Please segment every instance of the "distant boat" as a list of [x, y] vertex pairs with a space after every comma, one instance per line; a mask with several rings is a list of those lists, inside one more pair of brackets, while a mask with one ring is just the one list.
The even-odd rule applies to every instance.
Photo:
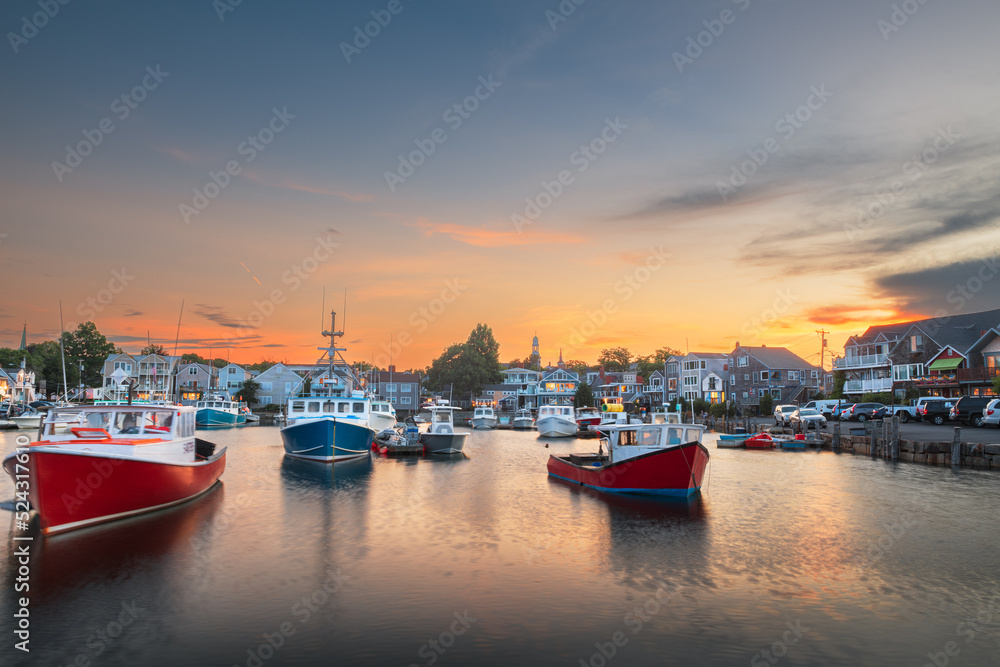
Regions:
[[[548, 475], [606, 492], [687, 497], [700, 491], [710, 452], [700, 443], [705, 426], [690, 424], [663, 423], [651, 424], [604, 425], [598, 429], [607, 436], [596, 454], [571, 454], [567, 456], [550, 455], [547, 466]], [[602, 452], [604, 443], [609, 447], [607, 453]]]
[[386, 429], [390, 429], [394, 428], [397, 422], [397, 416], [393, 405], [387, 401], [372, 401], [370, 406], [369, 427], [376, 433], [380, 432]]
[[602, 420], [600, 411], [593, 407], [583, 407], [576, 410], [576, 420], [579, 431], [591, 431], [600, 424]]
[[745, 445], [747, 449], [773, 449], [776, 445], [776, 440], [770, 433], [762, 432], [750, 437], [745, 440]]
[[[98, 406], [92, 405], [53, 409], [46, 417], [40, 439], [23, 452], [16, 452], [4, 459], [3, 467], [17, 485], [27, 478], [27, 493], [31, 508], [38, 513], [41, 530], [47, 534], [61, 532], [164, 508], [187, 501], [209, 490], [225, 470], [225, 449], [215, 452], [215, 445], [195, 438], [195, 408], [176, 405]], [[67, 436], [56, 432], [59, 423], [76, 423]], [[78, 492], [82, 480], [87, 481], [87, 494]]]
[[247, 420], [246, 415], [241, 412], [241, 404], [237, 401], [233, 401], [226, 392], [211, 394], [207, 399], [197, 401], [195, 407], [197, 411], [196, 423], [198, 428], [209, 429], [227, 428], [245, 424]]
[[241, 404], [240, 411], [243, 415], [247, 423], [254, 423], [259, 421], [259, 416], [255, 415], [249, 408], [246, 404]]
[[496, 428], [498, 421], [496, 416], [492, 407], [476, 407], [472, 419], [472, 427], [476, 429], [492, 429]]
[[538, 408], [538, 413], [535, 423], [540, 437], [572, 437], [576, 435], [578, 427], [573, 415], [573, 410], [571, 406], [543, 405]]
[[442, 405], [436, 405], [429, 408], [431, 415], [431, 419], [427, 430], [419, 434], [419, 441], [424, 444], [427, 453], [434, 454], [461, 454], [468, 434], [455, 432], [453, 421], [453, 412], [460, 408]]
[[[41, 425], [45, 415], [37, 410], [32, 409], [20, 415], [8, 418], [18, 429], [31, 430], [38, 430]], [[68, 433], [71, 426], [77, 422], [66, 421], [67, 418], [60, 418], [54, 425], [56, 433]]]
[[[324, 382], [314, 384], [311, 396], [290, 396], [286, 406], [286, 424], [280, 431], [286, 455], [309, 460], [334, 462], [371, 456], [371, 448], [375, 432], [371, 426], [371, 398], [361, 391], [346, 393], [342, 382], [334, 375], [334, 363], [343, 349], [336, 347], [336, 339], [345, 335], [335, 329], [335, 313], [331, 313], [331, 330], [322, 334], [330, 339], [330, 346], [324, 349], [328, 360], [327, 368], [328, 376]], [[344, 368], [349, 368], [341, 357]]]
[[512, 425], [514, 430], [532, 430], [534, 427], [534, 420], [530, 409], [525, 408], [517, 411], [515, 414]]
[[745, 443], [748, 436], [745, 432], [741, 434], [722, 434], [718, 436], [717, 448], [741, 448], [745, 446]]

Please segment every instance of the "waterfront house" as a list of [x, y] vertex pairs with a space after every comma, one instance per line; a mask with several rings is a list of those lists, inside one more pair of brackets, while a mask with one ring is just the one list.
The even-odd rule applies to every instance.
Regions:
[[561, 368], [557, 368], [543, 372], [537, 387], [537, 405], [573, 405], [573, 400], [580, 381], [578, 373]]
[[201, 399], [208, 392], [214, 371], [207, 364], [197, 363], [187, 363], [178, 366], [175, 381], [175, 395], [182, 404], [190, 405]]
[[257, 399], [258, 405], [263, 406], [274, 404], [284, 407], [288, 398], [301, 390], [303, 383], [303, 376], [297, 373], [283, 363], [276, 363], [275, 365], [262, 372], [256, 379], [260, 386]]
[[[533, 409], [538, 407], [538, 385], [543, 375], [540, 371], [518, 367], [512, 367], [503, 370], [504, 379], [502, 392], [514, 390], [515, 408], [526, 408]], [[508, 397], [509, 394], [502, 394]]]
[[[172, 376], [180, 357], [154, 354], [146, 355], [133, 355], [126, 353], [110, 354], [105, 361], [102, 370], [102, 387], [95, 394], [95, 398], [104, 400], [127, 401], [129, 396], [129, 386], [132, 385], [132, 398], [140, 400], [163, 401], [172, 399]], [[117, 376], [123, 378], [121, 382], [116, 381]], [[115, 375], [120, 369], [121, 375]]]
[[398, 414], [403, 411], [414, 411], [420, 408], [421, 377], [411, 372], [402, 372], [396, 371], [395, 366], [390, 366], [389, 371], [379, 372], [374, 375], [372, 391], [378, 399], [390, 402], [394, 407]]
[[250, 372], [235, 364], [230, 364], [218, 370], [217, 377], [217, 385], [218, 389], [225, 391], [232, 395], [238, 392], [242, 387], [244, 382], [251, 377]]
[[762, 346], [758, 347], [742, 346], [737, 342], [735, 349], [728, 356], [726, 367], [728, 374], [730, 394], [741, 409], [755, 409], [763, 395], [770, 394], [775, 404], [785, 404], [804, 403], [819, 390], [822, 371], [786, 348]]

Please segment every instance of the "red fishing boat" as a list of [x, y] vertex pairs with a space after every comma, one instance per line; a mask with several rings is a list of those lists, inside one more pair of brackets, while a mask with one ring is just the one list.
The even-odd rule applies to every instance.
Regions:
[[769, 434], [765, 432], [761, 432], [745, 440], [745, 447], [748, 449], [773, 449], [776, 445], [775, 439]]
[[[96, 405], [52, 409], [42, 423], [38, 440], [16, 451], [4, 459], [3, 466], [15, 483], [15, 514], [32, 510], [37, 513], [42, 532], [48, 534], [66, 531], [180, 504], [209, 490], [225, 470], [225, 449], [215, 452], [214, 444], [195, 438], [195, 408], [176, 405], [144, 405]], [[56, 434], [56, 424], [68, 421], [72, 424], [69, 434]]]
[[599, 430], [606, 436], [597, 454], [571, 454], [567, 456], [550, 455], [547, 466], [549, 475], [602, 491], [633, 494], [646, 494], [685, 497], [699, 492], [709, 458], [709, 451], [700, 443], [705, 426], [691, 424], [661, 423], [657, 424], [620, 424], [599, 426]]

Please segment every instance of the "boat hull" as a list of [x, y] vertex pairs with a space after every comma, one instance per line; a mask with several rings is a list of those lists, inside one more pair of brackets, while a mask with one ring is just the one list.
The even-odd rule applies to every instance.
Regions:
[[466, 433], [421, 433], [419, 441], [424, 444], [426, 452], [430, 454], [435, 454], [450, 455], [463, 453], [464, 444], [468, 434]]
[[495, 429], [497, 425], [497, 421], [496, 417], [474, 417], [472, 420], [472, 424], [473, 428], [482, 430], [487, 429]]
[[[228, 412], [211, 408], [200, 408], [196, 414], [196, 427], [201, 429], [218, 428], [226, 428], [235, 426], [240, 423], [239, 419], [240, 415], [232, 412]], [[246, 418], [242, 415], [244, 424]]]
[[766, 436], [766, 434], [759, 434], [759, 435], [747, 438], [745, 441], [745, 447], [748, 449], [771, 449], [775, 447], [775, 441], [770, 436]]
[[534, 419], [515, 418], [513, 422], [512, 428], [515, 430], [532, 430], [534, 427]]
[[[29, 498], [33, 510], [38, 513], [40, 529], [46, 534], [58, 533], [161, 509], [188, 501], [206, 492], [218, 481], [226, 466], [226, 452], [224, 448], [208, 458], [188, 463], [165, 463], [125, 457], [102, 456], [79, 452], [29, 451]], [[3, 461], [5, 469], [14, 480], [16, 459], [13, 454]]]
[[321, 418], [313, 420], [297, 420], [280, 429], [286, 455], [303, 459], [329, 462], [359, 458], [370, 455], [374, 433], [366, 426], [360, 424], [337, 420], [333, 418]]
[[578, 429], [577, 423], [573, 420], [556, 416], [545, 416], [537, 419], [535, 423], [537, 429], [540, 437], [574, 437]]
[[717, 448], [744, 448], [747, 437], [746, 435], [724, 435], [719, 436], [717, 443]]
[[619, 463], [597, 467], [574, 463], [567, 457], [550, 456], [547, 466], [549, 475], [601, 491], [615, 493], [686, 497], [699, 492], [709, 459], [709, 451], [698, 442], [690, 443], [635, 457]]

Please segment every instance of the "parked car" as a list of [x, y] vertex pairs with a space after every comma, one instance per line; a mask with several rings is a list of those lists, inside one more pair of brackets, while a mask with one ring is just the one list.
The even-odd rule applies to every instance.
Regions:
[[789, 423], [794, 426], [800, 423], [804, 431], [811, 427], [816, 428], [826, 428], [827, 424], [826, 418], [817, 410], [803, 407], [792, 412], [789, 418]]
[[833, 399], [827, 399], [825, 400], [816, 400], [808, 402], [802, 407], [806, 409], [814, 409], [822, 415], [825, 419], [829, 420], [840, 401]]
[[774, 407], [774, 416], [776, 425], [786, 426], [790, 425], [790, 415], [799, 408], [795, 405], [779, 405]]
[[854, 403], [842, 403], [834, 408], [832, 413], [831, 418], [839, 421], [847, 419], [846, 418], [843, 413], [849, 412], [852, 407], [853, 407]]
[[996, 426], [1000, 429], [1000, 399], [992, 399], [983, 410], [983, 426]]
[[883, 405], [882, 407], [874, 410], [870, 418], [873, 419], [884, 419], [891, 414], [891, 408]]
[[950, 412], [954, 402], [953, 400], [943, 399], [932, 401], [928, 401], [921, 405], [920, 410], [920, 417], [922, 421], [929, 422], [940, 425], [946, 421], [950, 420]]
[[980, 396], [965, 396], [958, 399], [951, 409], [951, 419], [970, 426], [978, 427], [982, 427], [982, 411], [992, 399], [994, 397]]
[[847, 420], [863, 422], [872, 418], [874, 412], [881, 408], [886, 407], [880, 403], [859, 403], [854, 405], [846, 416]]
[[921, 419], [920, 414], [920, 407], [928, 401], [941, 400], [940, 397], [929, 396], [922, 397], [909, 401], [908, 405], [902, 406], [895, 406], [892, 410], [892, 414], [897, 415], [901, 422], [905, 423], [912, 419], [918, 421]]

